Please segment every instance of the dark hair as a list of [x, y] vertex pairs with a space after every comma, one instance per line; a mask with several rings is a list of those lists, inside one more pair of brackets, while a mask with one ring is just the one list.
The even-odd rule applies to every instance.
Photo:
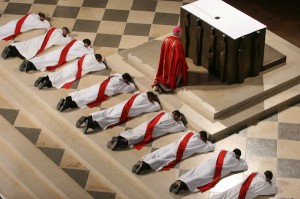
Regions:
[[62, 30], [66, 30], [67, 34], [68, 33], [70, 32], [68, 28], [66, 27], [62, 27]]
[[175, 109], [172, 113], [177, 116], [180, 117], [181, 117], [181, 115], [180, 111], [176, 110]]
[[160, 101], [156, 94], [155, 95], [152, 91], [148, 91], [147, 94], [148, 98], [152, 98], [152, 99], [160, 104]]
[[45, 18], [45, 13], [41, 12], [40, 12], [37, 14], [41, 17]]
[[182, 113], [181, 112], [180, 119], [185, 126], [188, 124], [187, 120], [184, 114]]
[[95, 57], [96, 59], [101, 61], [102, 59], [102, 55], [100, 54], [95, 54]]
[[265, 177], [270, 179], [270, 181], [273, 177], [273, 173], [270, 171], [268, 170], [264, 172]]
[[83, 42], [84, 43], [88, 45], [89, 47], [91, 45], [91, 41], [88, 39], [84, 39]]
[[233, 150], [233, 152], [234, 152], [236, 156], [240, 157], [241, 155], [241, 150], [236, 148], [236, 149]]
[[201, 137], [206, 141], [208, 137], [207, 134], [207, 132], [205, 131], [201, 131], [199, 132]]
[[132, 80], [132, 78], [130, 74], [128, 73], [124, 73], [122, 76], [123, 79], [127, 79], [130, 83]]

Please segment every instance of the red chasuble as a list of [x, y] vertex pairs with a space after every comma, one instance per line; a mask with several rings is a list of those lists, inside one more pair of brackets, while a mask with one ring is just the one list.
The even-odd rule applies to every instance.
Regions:
[[95, 106], [99, 105], [108, 98], [108, 96], [104, 94], [107, 86], [110, 80], [110, 77], [109, 77], [104, 81], [103, 81], [99, 87], [98, 95], [97, 96], [96, 100], [87, 104], [87, 106], [91, 108]]
[[55, 70], [57, 68], [65, 63], [66, 63], [66, 57], [69, 51], [69, 50], [72, 46], [72, 45], [78, 40], [74, 39], [66, 45], [63, 49], [60, 55], [60, 57], [57, 65], [53, 66], [48, 66], [46, 69], [49, 71]]
[[155, 127], [161, 118], [165, 113], [166, 112], [162, 112], [160, 113], [153, 118], [148, 124], [146, 128], [145, 137], [144, 135], [144, 140], [139, 143], [135, 145], [134, 144], [134, 148], [138, 149], [139, 150], [144, 147], [144, 145], [148, 143], [153, 139], [152, 135], [154, 127]]
[[130, 109], [131, 108], [133, 103], [135, 99], [139, 94], [134, 94], [126, 103], [123, 108], [119, 122], [118, 122], [115, 124], [110, 125], [106, 128], [112, 128], [129, 120], [130, 118], [128, 116]]
[[12, 39], [14, 38], [21, 33], [21, 29], [24, 22], [28, 16], [30, 14], [27, 14], [20, 19], [18, 21], [16, 25], [15, 32], [14, 34], [2, 39], [3, 40], [7, 41]]
[[82, 72], [82, 67], [83, 61], [85, 57], [85, 55], [84, 55], [78, 60], [77, 64], [78, 62], [78, 69], [77, 71], [75, 80], [67, 83], [62, 87], [68, 89], [73, 85], [71, 84], [75, 83], [73, 82], [81, 78]]
[[179, 38], [175, 36], [168, 36], [163, 42], [161, 48], [159, 65], [157, 71], [156, 77], [152, 86], [154, 86], [159, 83], [171, 89], [175, 89], [177, 80], [176, 77], [181, 74], [182, 76], [183, 83], [186, 84], [187, 78], [187, 74], [188, 66], [186, 62], [183, 47], [181, 43]]
[[247, 192], [253, 179], [257, 174], [258, 173], [252, 173], [244, 182], [240, 190], [238, 199], [245, 199]]
[[191, 133], [190, 131], [182, 140], [179, 145], [178, 150], [177, 148], [176, 158], [175, 160], [171, 162], [167, 165], [162, 168], [162, 170], [168, 170], [174, 167], [177, 163], [181, 161], [183, 154], [190, 139], [193, 135], [192, 131]]
[[37, 51], [36, 55], [42, 52], [45, 48], [52, 34], [52, 33], [57, 29], [53, 27], [49, 29], [46, 34], [43, 41], [41, 46], [39, 50]]
[[213, 181], [203, 186], [197, 188], [199, 191], [204, 192], [214, 187], [220, 179], [221, 177], [221, 175], [223, 164], [224, 159], [227, 152], [228, 151], [222, 150], [219, 154], [217, 158], [215, 170]]

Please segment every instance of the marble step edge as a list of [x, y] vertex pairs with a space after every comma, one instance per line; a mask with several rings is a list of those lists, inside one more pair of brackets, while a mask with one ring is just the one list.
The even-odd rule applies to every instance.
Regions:
[[[11, 172], [8, 172], [5, 170], [0, 166], [0, 176], [1, 182], [0, 191], [1, 195], [5, 197], [6, 198], [14, 198], [33, 199], [37, 199], [39, 198], [35, 195], [29, 190], [27, 188], [23, 183], [20, 183], [20, 180], [14, 176]], [[12, 188], [13, 186], [13, 190]]]
[[286, 81], [276, 85], [256, 95], [250, 96], [250, 97], [219, 111], [216, 110], [198, 96], [196, 95], [192, 92], [183, 88], [183, 89], [178, 91], [178, 95], [181, 99], [183, 101], [187, 103], [192, 104], [198, 110], [207, 115], [212, 119], [216, 119], [235, 114], [238, 110], [245, 109], [254, 105], [257, 103], [261, 102], [266, 99], [296, 85], [300, 83], [300, 75], [291, 78]]
[[[16, 78], [9, 72], [4, 69], [0, 69], [0, 74], [4, 77], [0, 81], [3, 85], [0, 89], [7, 99], [24, 112], [36, 121], [37, 126], [44, 130], [49, 132], [50, 136], [53, 137], [68, 150], [74, 152], [74, 156], [80, 161], [84, 163], [90, 170], [95, 172], [100, 177], [111, 184], [116, 192], [124, 198], [131, 198], [134, 196], [141, 198], [159, 198], [159, 196], [154, 193], [129, 171], [126, 170], [121, 164], [111, 157], [102, 149], [79, 132], [77, 128], [76, 128], [52, 107], [51, 107], [31, 90], [22, 84], [22, 82]], [[5, 90], [15, 90], [15, 96], [6, 95]], [[68, 129], [68, 133], [64, 131], [64, 134], [59, 133], [61, 128]], [[100, 172], [103, 170], [101, 166], [108, 168], [110, 169], [105, 172]], [[49, 119], [51, 123], [55, 123], [58, 125], [48, 125]], [[91, 154], [98, 157], [97, 159], [89, 156]], [[32, 104], [35, 104], [36, 108], [34, 109], [31, 108]], [[77, 150], [78, 146], [83, 150]], [[113, 179], [117, 175], [118, 175], [118, 179]], [[16, 99], [27, 99], [19, 101]], [[107, 163], [104, 166], [103, 162]], [[113, 171], [109, 168], [114, 168]], [[47, 116], [44, 115], [46, 111]], [[107, 180], [112, 179], [114, 180]]]
[[[235, 132], [241, 128], [258, 119], [268, 115], [278, 110], [278, 109], [290, 104], [300, 99], [300, 85], [298, 84], [294, 86], [280, 92], [264, 100], [249, 107], [237, 110], [238, 112], [232, 115], [228, 116], [224, 115], [223, 118], [219, 119], [211, 120], [204, 114], [190, 104], [183, 103], [180, 98], [174, 98], [174, 96], [166, 94], [158, 95], [163, 107], [170, 111], [177, 109], [183, 113], [184, 113], [188, 121], [189, 125], [188, 125], [191, 130], [206, 130], [210, 135], [213, 140], [217, 141], [222, 139], [230, 135]], [[145, 85], [148, 85], [149, 79], [143, 78], [137, 78], [136, 83], [141, 90], [147, 90]], [[265, 106], [264, 103], [269, 103], [271, 102], [274, 101], [272, 104], [265, 109], [256, 108], [260, 106]]]
[[[8, 173], [16, 179], [19, 184], [22, 184], [22, 187], [26, 187], [26, 191], [27, 190], [36, 198], [67, 198], [67, 196], [59, 189], [37, 169], [35, 167], [30, 161], [16, 150], [12, 143], [7, 140], [2, 135], [0, 136], [1, 150], [0, 154], [1, 160], [1, 166], [4, 171]], [[4, 118], [0, 118], [2, 125]]]

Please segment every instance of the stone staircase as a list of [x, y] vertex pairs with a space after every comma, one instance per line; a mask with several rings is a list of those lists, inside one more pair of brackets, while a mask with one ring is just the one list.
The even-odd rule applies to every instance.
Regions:
[[[190, 128], [197, 130], [204, 129], [210, 133], [213, 140], [217, 141], [256, 121], [258, 119], [268, 116], [284, 106], [300, 99], [299, 85], [300, 81], [300, 71], [297, 60], [300, 54], [300, 49], [284, 40], [271, 32], [267, 31], [266, 40], [264, 67], [265, 69], [256, 77], [247, 78], [244, 83], [231, 85], [225, 84], [210, 76], [203, 67], [194, 66], [191, 60], [187, 59], [188, 64], [190, 68], [189, 75], [190, 79], [187, 86], [177, 89], [174, 94], [167, 94], [159, 95], [164, 107], [170, 110], [178, 109], [186, 114]], [[116, 68], [124, 72], [131, 72], [136, 76], [135, 80], [140, 89], [144, 91], [148, 91], [155, 77], [161, 43], [165, 36], [141, 45], [135, 48], [123, 51], [118, 54], [108, 57], [107, 61], [112, 68]]]

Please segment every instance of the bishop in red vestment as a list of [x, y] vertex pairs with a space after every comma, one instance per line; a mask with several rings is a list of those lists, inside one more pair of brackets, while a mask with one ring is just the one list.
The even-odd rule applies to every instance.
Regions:
[[152, 86], [156, 90], [160, 92], [169, 92], [176, 89], [177, 86], [181, 83], [186, 84], [187, 80], [187, 74], [188, 66], [186, 62], [183, 47], [181, 43], [180, 38], [182, 34], [182, 29], [179, 27], [175, 27], [173, 30], [173, 35], [166, 38], [163, 42], [161, 48], [159, 65], [157, 71], [156, 77]]

